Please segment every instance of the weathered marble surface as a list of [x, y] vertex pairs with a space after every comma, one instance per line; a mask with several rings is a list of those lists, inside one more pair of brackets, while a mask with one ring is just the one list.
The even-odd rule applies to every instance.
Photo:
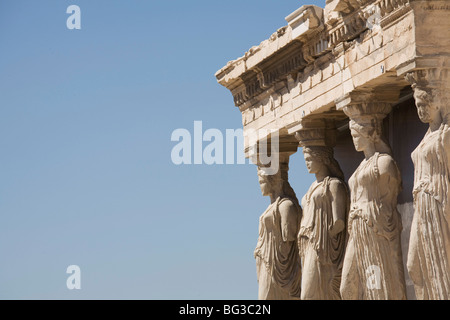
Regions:
[[295, 194], [288, 181], [288, 166], [289, 156], [280, 155], [280, 166], [277, 174], [268, 176], [263, 167], [258, 167], [258, 174], [262, 195], [270, 197], [271, 203], [259, 220], [259, 239], [254, 254], [256, 260], [259, 288], [258, 299], [263, 300], [291, 300], [300, 298], [301, 270], [297, 244], [297, 235], [302, 211]]
[[[339, 294], [348, 299], [404, 299], [406, 282], [410, 299], [450, 299], [450, 293], [449, 163], [450, 87], [449, 77], [450, 67], [450, 2], [445, 0], [327, 0], [324, 10], [315, 6], [303, 6], [286, 17], [287, 25], [278, 29], [270, 38], [253, 47], [241, 57], [230, 62], [216, 73], [217, 81], [232, 92], [235, 104], [241, 113], [244, 132], [252, 132], [261, 129], [280, 132], [280, 149], [292, 149], [293, 137], [301, 132], [300, 146], [310, 143], [315, 146], [334, 148], [335, 157], [348, 176], [353, 175], [349, 182], [352, 198], [348, 227], [349, 233]], [[303, 264], [303, 292], [295, 298], [322, 298], [323, 286], [317, 283], [315, 270], [321, 267], [322, 259], [314, 264]], [[316, 139], [315, 132], [327, 132], [328, 126], [322, 127], [323, 121], [335, 123], [339, 132], [336, 146], [323, 139]], [[304, 198], [315, 199], [322, 190], [330, 191], [332, 183], [319, 179]], [[364, 273], [369, 269], [373, 275], [374, 266], [381, 268], [381, 289], [373, 291], [367, 281], [373, 278]], [[312, 206], [304, 204], [304, 217], [314, 210], [322, 212], [328, 205], [327, 199], [321, 199], [320, 204]], [[422, 142], [417, 141], [418, 132], [422, 133], [422, 126], [414, 127], [419, 118], [430, 126]], [[405, 107], [405, 102], [415, 98], [419, 114], [412, 120], [410, 109]], [[359, 165], [355, 160], [350, 131], [356, 148], [365, 153], [365, 158]], [[363, 118], [351, 110], [358, 106], [370, 106], [371, 112]], [[314, 231], [324, 230], [334, 223], [325, 220]], [[325, 271], [319, 279], [334, 279], [334, 271]], [[305, 241], [304, 250], [299, 252], [306, 262], [309, 252]], [[267, 291], [274, 278], [268, 279], [260, 292]], [[273, 215], [279, 206], [274, 204], [266, 214]], [[402, 123], [406, 114], [411, 124]], [[417, 148], [410, 158], [413, 143]], [[413, 132], [403, 132], [404, 128], [412, 128]], [[284, 298], [280, 293], [270, 297]], [[324, 298], [336, 298], [332, 289], [333, 294]], [[399, 158], [403, 167], [399, 171]], [[386, 135], [388, 142], [380, 138]], [[244, 148], [249, 149], [247, 139]], [[402, 202], [396, 202], [399, 194]], [[403, 176], [403, 192], [401, 186]]]
[[419, 117], [422, 122], [429, 124], [429, 128], [420, 144], [411, 155], [415, 167], [413, 196], [415, 211], [412, 225], [408, 258], [408, 270], [415, 287], [417, 299], [450, 300], [450, 167], [450, 111], [448, 87], [449, 81], [448, 72], [440, 72], [436, 70], [426, 70], [408, 74], [407, 78], [412, 84]]
[[396, 163], [390, 154], [390, 148], [382, 136], [382, 120], [390, 111], [389, 105], [383, 106], [363, 103], [345, 107], [344, 111], [350, 118], [350, 127], [356, 151], [364, 152], [365, 158], [353, 174], [349, 181], [349, 185], [351, 192], [351, 205], [348, 224], [349, 242], [346, 249], [341, 287], [341, 294], [343, 299], [366, 300], [399, 300], [406, 299], [406, 293], [400, 237], [402, 228], [401, 217], [397, 209], [397, 198], [401, 188], [401, 175]]
[[342, 266], [345, 252], [346, 238], [346, 222], [349, 205], [349, 195], [342, 171], [334, 158], [332, 148], [319, 146], [304, 147], [303, 151], [307, 167], [309, 172], [316, 175], [316, 180], [311, 186], [302, 201], [303, 215], [298, 236], [300, 255], [302, 262], [302, 285], [301, 300], [341, 300], [340, 289]]

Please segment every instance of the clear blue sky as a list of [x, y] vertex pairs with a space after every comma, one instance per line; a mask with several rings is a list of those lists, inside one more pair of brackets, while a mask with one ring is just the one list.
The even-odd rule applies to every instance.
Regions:
[[[241, 128], [241, 117], [228, 90], [217, 83], [213, 74], [229, 61], [241, 56], [252, 46], [260, 43], [285, 24], [284, 17], [305, 3], [324, 6], [325, 1], [273, 0], [189, 1], [99, 0], [43, 1], [1, 0], [0, 8], [0, 299], [257, 299], [256, 269], [253, 254], [258, 235], [258, 219], [269, 203], [269, 199], [261, 196], [255, 165], [175, 166], [171, 160], [171, 133], [178, 128], [193, 129], [194, 120], [202, 120], [204, 128], [233, 129]], [[301, 152], [291, 158], [290, 180], [300, 200], [315, 177], [307, 174]], [[68, 30], [66, 9], [71, 3], [81, 7], [81, 30]], [[81, 290], [68, 291], [66, 268], [74, 264], [81, 267]]]

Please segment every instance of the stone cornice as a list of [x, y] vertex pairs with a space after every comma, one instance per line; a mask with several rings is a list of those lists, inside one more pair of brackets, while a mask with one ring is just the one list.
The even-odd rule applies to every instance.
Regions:
[[[405, 78], [405, 74], [418, 70], [432, 68], [448, 69], [450, 58], [448, 36], [442, 29], [448, 30], [450, 24], [446, 2], [441, 0], [376, 0], [372, 1], [350, 0], [334, 0], [327, 2], [320, 24], [320, 14], [308, 12], [311, 8], [302, 8], [287, 17], [288, 25], [279, 30], [270, 38], [257, 47], [253, 47], [245, 56], [230, 63], [216, 74], [218, 81], [232, 92], [235, 103], [241, 111], [244, 129], [259, 129], [280, 130], [280, 136], [286, 135], [291, 136], [303, 129], [305, 122], [323, 118], [334, 119], [338, 124], [349, 118], [343, 111], [355, 105], [363, 106], [367, 103], [380, 103], [379, 108], [397, 104], [401, 92], [409, 85]], [[333, 4], [342, 11], [329, 11]]]
[[[362, 5], [346, 12], [338, 12], [339, 18], [330, 22], [329, 17], [325, 17], [322, 9], [315, 6], [304, 6], [297, 10], [286, 18], [288, 25], [279, 29], [268, 39], [264, 41], [258, 46], [253, 47], [242, 57], [230, 62], [215, 74], [219, 83], [228, 88], [232, 93], [235, 105], [243, 111], [252, 106], [260, 100], [259, 95], [264, 94], [276, 84], [282, 82], [286, 88], [290, 79], [296, 80], [297, 76], [309, 65], [314, 64], [315, 68], [321, 68], [316, 63], [317, 58], [329, 54], [328, 60], [339, 56], [344, 53], [350, 41], [358, 37], [370, 27], [370, 19], [377, 23], [387, 26], [410, 10], [408, 0], [389, 0], [365, 1], [357, 0]], [[341, 0], [338, 8], [347, 8]]]
[[240, 106], [257, 95], [265, 90], [275, 82], [285, 80], [290, 73], [296, 73], [314, 60], [313, 56], [317, 50], [321, 50], [327, 46], [324, 40], [321, 46], [311, 47], [302, 45], [310, 38], [316, 38], [319, 33], [324, 30], [323, 19], [323, 9], [316, 6], [309, 5], [300, 8], [286, 18], [288, 25], [279, 29], [268, 39], [264, 41], [258, 46], [253, 47], [242, 57], [230, 62], [223, 68], [216, 73], [216, 77], [219, 83], [223, 85], [232, 91], [236, 105]]

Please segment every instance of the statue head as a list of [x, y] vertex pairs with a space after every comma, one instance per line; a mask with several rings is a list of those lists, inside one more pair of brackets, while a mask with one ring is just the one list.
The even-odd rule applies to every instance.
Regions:
[[431, 124], [433, 122], [444, 122], [449, 123], [450, 117], [450, 109], [448, 105], [450, 95], [448, 89], [449, 73], [446, 68], [431, 68], [427, 69], [419, 70], [406, 74], [405, 78], [410, 83], [414, 93], [418, 115], [422, 122]]
[[287, 163], [280, 163], [279, 170], [274, 174], [270, 174], [271, 172], [267, 167], [263, 166], [258, 166], [258, 177], [262, 194], [265, 196], [269, 196], [274, 194], [278, 194], [282, 193], [283, 182], [288, 180], [287, 173], [289, 168]]
[[436, 117], [439, 112], [439, 107], [434, 103], [433, 98], [433, 94], [426, 90], [417, 86], [414, 90], [414, 98], [415, 98], [418, 115], [421, 121], [425, 123], [431, 123]]
[[274, 172], [269, 168], [259, 164], [257, 172], [261, 190], [263, 196], [276, 196], [287, 197], [291, 199], [299, 208], [300, 206], [298, 200], [294, 191], [288, 182], [289, 160], [290, 153], [279, 153], [279, 164], [278, 171], [274, 174], [270, 174]]
[[355, 147], [358, 152], [371, 150], [375, 152], [386, 153], [390, 154], [391, 150], [387, 143], [384, 141], [383, 134], [383, 119], [391, 112], [392, 108], [391, 104], [383, 102], [362, 102], [349, 105], [344, 107], [343, 111], [350, 119], [349, 126]]
[[350, 120], [349, 126], [350, 128], [353, 141], [356, 151], [360, 152], [368, 149], [369, 148], [373, 148], [377, 152], [390, 154], [391, 150], [387, 143], [383, 140], [383, 118], [376, 115], [368, 115], [360, 118]]
[[339, 178], [344, 180], [344, 175], [338, 163], [334, 158], [333, 148], [324, 146], [307, 146], [303, 148], [303, 151], [306, 165], [309, 173], [315, 174], [325, 169], [327, 170], [330, 176]]

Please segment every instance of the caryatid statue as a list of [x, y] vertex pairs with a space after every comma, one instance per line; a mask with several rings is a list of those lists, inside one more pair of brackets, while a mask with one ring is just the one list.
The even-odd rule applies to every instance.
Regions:
[[258, 166], [258, 177], [263, 196], [270, 196], [271, 203], [259, 219], [259, 239], [254, 254], [256, 261], [259, 288], [258, 299], [263, 300], [294, 300], [300, 298], [300, 288], [301, 276], [300, 261], [297, 244], [297, 235], [302, 212], [295, 193], [288, 182], [289, 154], [280, 153], [278, 170], [275, 174], [263, 166]]
[[[333, 143], [326, 143], [335, 139], [335, 130], [322, 128], [309, 128], [297, 132], [296, 136], [303, 148], [303, 152], [308, 172], [316, 175], [316, 180], [310, 187], [307, 193], [302, 200], [303, 215], [298, 236], [299, 250], [302, 263], [302, 285], [301, 300], [339, 300], [342, 267], [344, 258], [346, 241], [346, 221], [349, 208], [349, 197], [348, 188], [344, 180], [344, 175], [338, 163], [334, 158]], [[331, 135], [334, 139], [328, 139]]]
[[401, 188], [401, 175], [396, 163], [391, 155], [391, 149], [382, 137], [383, 120], [391, 109], [391, 105], [387, 103], [375, 103], [365, 102], [344, 107], [344, 111], [350, 119], [349, 124], [355, 147], [357, 151], [364, 152], [365, 158], [361, 163], [349, 180], [351, 203], [348, 225], [349, 239], [345, 256], [340, 290], [342, 298], [348, 300], [401, 300], [406, 299], [406, 290], [401, 245], [401, 234], [402, 228], [401, 217], [397, 209], [397, 198]]
[[436, 69], [418, 71], [408, 74], [406, 78], [412, 84], [419, 117], [422, 122], [429, 124], [429, 128], [421, 142], [412, 154], [415, 171], [413, 197], [414, 195], [414, 215], [411, 230], [407, 267], [410, 277], [414, 284], [417, 299], [436, 300], [450, 299], [450, 182], [450, 81], [449, 69]]

